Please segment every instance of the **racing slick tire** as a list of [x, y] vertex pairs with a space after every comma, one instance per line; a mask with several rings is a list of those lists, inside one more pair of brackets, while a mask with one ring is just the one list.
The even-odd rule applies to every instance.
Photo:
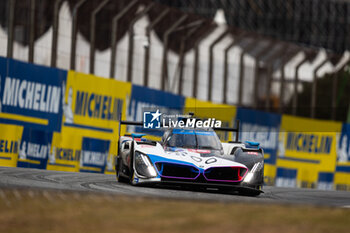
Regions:
[[131, 159], [129, 169], [129, 182], [131, 185], [135, 185], [137, 183], [134, 183], [134, 173], [135, 175], [134, 168], [134, 155], [135, 157], [134, 150], [134, 144], [132, 144], [131, 147], [131, 153], [130, 157]]
[[122, 176], [121, 176], [120, 172], [122, 167], [122, 164], [119, 157], [117, 157], [116, 162], [115, 168], [116, 172], [116, 178], [118, 182], [124, 183], [128, 183], [129, 181], [128, 179]]
[[132, 185], [134, 185], [133, 180], [134, 182], [134, 170], [133, 166], [134, 160], [134, 155], [131, 156], [131, 160], [130, 164], [131, 164], [129, 171], [129, 178], [128, 182]]

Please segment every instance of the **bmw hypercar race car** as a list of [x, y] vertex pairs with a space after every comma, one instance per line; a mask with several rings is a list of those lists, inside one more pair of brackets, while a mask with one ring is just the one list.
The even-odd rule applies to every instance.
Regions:
[[[180, 186], [201, 186], [205, 188], [216, 188], [220, 190], [234, 190], [239, 192], [240, 194], [256, 196], [262, 193], [264, 165], [264, 159], [263, 152], [258, 143], [249, 142], [245, 143], [235, 142], [221, 143], [217, 135], [213, 129], [197, 128], [173, 128], [165, 131], [162, 138], [161, 142], [147, 140], [143, 138], [144, 134], [133, 134], [121, 136], [119, 140], [118, 154], [115, 166], [117, 180], [120, 182], [128, 182], [134, 185], [168, 184]], [[232, 131], [236, 131], [236, 140], [238, 137], [238, 126], [236, 129], [232, 128], [222, 128], [219, 130]], [[139, 125], [142, 123], [134, 122], [121, 121], [121, 124], [133, 124]]]

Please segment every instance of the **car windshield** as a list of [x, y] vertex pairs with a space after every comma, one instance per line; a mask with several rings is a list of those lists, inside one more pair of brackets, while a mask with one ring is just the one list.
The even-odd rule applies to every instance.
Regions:
[[179, 130], [175, 129], [172, 134], [168, 137], [167, 142], [167, 146], [172, 147], [190, 148], [193, 149], [205, 149], [220, 150], [221, 148], [221, 144], [215, 132], [211, 131], [207, 131], [185, 130]]

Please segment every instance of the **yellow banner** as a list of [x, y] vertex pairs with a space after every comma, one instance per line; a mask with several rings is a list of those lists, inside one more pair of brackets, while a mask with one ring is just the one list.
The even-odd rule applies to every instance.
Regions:
[[289, 169], [293, 169], [297, 170], [297, 175], [296, 179], [298, 187], [315, 187], [318, 177], [318, 172], [334, 172], [336, 163], [336, 134], [341, 130], [341, 123], [335, 122], [303, 118], [283, 115], [280, 129], [279, 142], [279, 149], [277, 161], [277, 167], [281, 167]]
[[68, 71], [67, 84], [65, 96], [64, 113], [64, 125], [73, 125], [78, 128], [86, 128], [103, 131], [115, 131], [118, 125], [117, 121], [118, 119], [118, 115], [122, 109], [125, 114], [126, 106], [126, 98], [131, 94], [131, 84], [124, 82], [103, 78], [99, 78], [92, 75], [74, 72], [75, 71]]
[[185, 113], [192, 112], [198, 117], [213, 118], [227, 122], [232, 122], [234, 118], [235, 120], [236, 114], [236, 107], [234, 106], [222, 104], [218, 104], [206, 101], [199, 100], [194, 98], [186, 98], [185, 105]]
[[[199, 100], [194, 98], [186, 98], [185, 102], [185, 106], [184, 113], [187, 114], [190, 112], [194, 113], [195, 117], [202, 118], [214, 118], [222, 121], [222, 127], [234, 127], [234, 123], [236, 115], [236, 107], [234, 106], [222, 104], [218, 104], [206, 101]], [[217, 131], [218, 135], [222, 141], [232, 140], [232, 134], [230, 133]]]
[[350, 173], [336, 172], [334, 175], [334, 185], [336, 190], [350, 191]]
[[0, 166], [16, 167], [17, 165], [19, 148], [22, 134], [23, 130], [22, 126], [11, 125], [7, 124], [0, 124], [0, 132], [1, 130], [0, 139]]
[[[126, 105], [126, 101], [129, 97], [131, 93], [131, 84], [119, 81], [96, 77], [92, 75], [85, 74], [69, 71], [68, 73], [64, 103], [64, 113], [61, 133], [54, 133], [47, 168], [49, 170], [99, 172], [112, 173], [114, 169], [113, 165], [114, 161], [114, 157], [117, 153], [118, 130], [119, 126], [118, 119], [122, 110], [123, 115], [123, 119], [125, 119]], [[121, 130], [124, 131], [124, 126]]]

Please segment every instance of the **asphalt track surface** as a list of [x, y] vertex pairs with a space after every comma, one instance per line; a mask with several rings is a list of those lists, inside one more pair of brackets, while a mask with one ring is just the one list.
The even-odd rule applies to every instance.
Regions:
[[341, 207], [350, 207], [350, 192], [342, 191], [328, 191], [312, 189], [284, 188], [278, 187], [265, 186], [261, 195], [256, 197], [241, 196], [233, 192], [220, 192], [217, 190], [191, 190], [173, 187], [137, 187], [122, 183], [117, 182], [114, 175], [52, 171], [23, 168], [16, 168], [0, 167], [0, 188], [18, 188], [46, 190], [54, 190], [80, 192], [90, 192], [152, 198], [164, 198], [200, 201], [227, 202], [245, 202], [273, 204], [311, 205]]

